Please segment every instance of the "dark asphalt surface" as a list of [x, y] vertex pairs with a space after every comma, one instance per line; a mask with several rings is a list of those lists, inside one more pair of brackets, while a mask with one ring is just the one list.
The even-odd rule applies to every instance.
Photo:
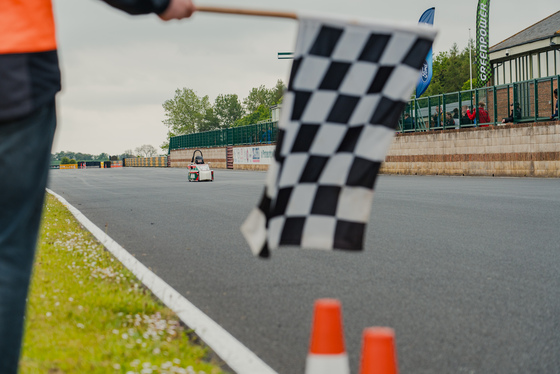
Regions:
[[48, 187], [60, 194], [120, 244], [281, 374], [303, 373], [308, 346], [313, 303], [316, 298], [333, 297], [342, 300], [346, 342], [353, 373], [358, 371], [362, 329], [371, 326], [390, 326], [396, 330], [400, 374], [446, 373], [560, 373], [560, 179], [542, 179], [403, 176], [380, 176], [377, 183], [371, 218], [366, 237], [366, 249], [361, 253], [306, 251], [290, 248], [274, 252], [270, 260], [254, 259], [238, 228], [261, 195], [265, 172], [215, 170], [216, 180], [211, 183], [188, 183], [186, 169], [123, 168], [118, 169], [52, 170]]

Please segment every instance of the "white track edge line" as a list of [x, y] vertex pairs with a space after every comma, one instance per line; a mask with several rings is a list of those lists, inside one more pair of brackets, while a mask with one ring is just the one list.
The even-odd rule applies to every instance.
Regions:
[[47, 187], [46, 191], [59, 200], [87, 230], [91, 232], [97, 239], [157, 297], [168, 307], [191, 329], [232, 369], [239, 374], [277, 374], [274, 370], [223, 328], [140, 262], [127, 251], [92, 222], [83, 214], [62, 197]]

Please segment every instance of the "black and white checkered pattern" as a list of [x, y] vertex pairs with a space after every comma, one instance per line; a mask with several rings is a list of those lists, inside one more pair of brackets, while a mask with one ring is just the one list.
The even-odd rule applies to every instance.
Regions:
[[300, 17], [300, 27], [288, 89], [284, 97], [274, 164], [269, 169], [265, 191], [259, 207], [253, 210], [242, 226], [242, 230], [254, 254], [268, 258], [270, 249], [275, 249], [282, 245], [295, 245], [303, 248], [357, 250], [362, 250], [366, 224], [370, 216], [375, 180], [392, 139], [400, 115], [414, 87], [421, 67], [435, 37], [434, 30], [419, 26], [402, 26], [360, 23]]

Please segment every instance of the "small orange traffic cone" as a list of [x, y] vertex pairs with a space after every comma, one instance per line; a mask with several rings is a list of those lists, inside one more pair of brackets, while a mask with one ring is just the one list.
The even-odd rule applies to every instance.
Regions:
[[314, 310], [314, 316], [312, 326], [310, 347], [306, 362], [306, 367], [305, 374], [348, 374], [350, 373], [348, 356], [345, 349], [341, 310], [341, 304], [338, 300], [332, 299], [320, 299], [315, 301]]
[[393, 329], [385, 327], [372, 327], [364, 330], [360, 369], [359, 374], [398, 374], [397, 356], [395, 346], [395, 334]]

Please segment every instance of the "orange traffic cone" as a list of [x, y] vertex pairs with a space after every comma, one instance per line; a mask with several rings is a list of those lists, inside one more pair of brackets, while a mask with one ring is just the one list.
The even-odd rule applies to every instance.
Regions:
[[338, 300], [332, 299], [320, 299], [315, 301], [314, 310], [314, 315], [311, 334], [311, 339], [309, 353], [307, 357], [305, 374], [348, 374], [350, 373], [348, 356], [345, 349], [341, 310], [341, 304]]
[[364, 330], [360, 369], [359, 374], [398, 374], [397, 358], [394, 340], [395, 334], [393, 329], [384, 327], [372, 327]]

